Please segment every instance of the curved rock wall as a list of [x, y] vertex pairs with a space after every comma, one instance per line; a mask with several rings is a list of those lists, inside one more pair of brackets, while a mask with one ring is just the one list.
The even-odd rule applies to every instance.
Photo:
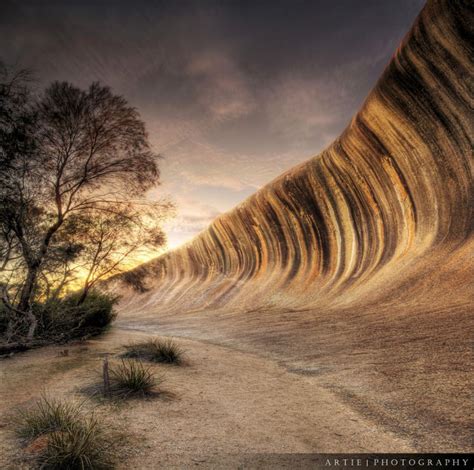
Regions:
[[134, 274], [144, 276], [140, 283], [145, 293], [128, 293], [123, 301], [128, 305], [134, 304], [134, 309], [178, 311], [227, 308], [245, 311], [271, 307], [296, 308], [349, 303], [373, 296], [382, 297], [387, 286], [396, 284], [409, 264], [423, 258], [424, 273], [430, 269], [425, 256], [464, 245], [473, 234], [473, 166], [471, 125], [473, 72], [469, 36], [472, 32], [472, 3], [468, 1], [436, 0], [427, 4], [361, 109], [341, 136], [324, 152], [282, 175], [230, 212], [216, 219], [213, 224], [190, 243], [137, 269]]
[[324, 387], [361, 414], [410, 440], [417, 452], [466, 452], [472, 449], [472, 337], [474, 302], [473, 169], [472, 139], [473, 67], [469, 42], [474, 24], [472, 0], [435, 0], [428, 3], [371, 94], [343, 134], [326, 151], [282, 175], [232, 211], [220, 217], [190, 244], [137, 268], [111, 283], [122, 296], [118, 323], [122, 327], [216, 342], [273, 358], [293, 372], [308, 375], [308, 383]]

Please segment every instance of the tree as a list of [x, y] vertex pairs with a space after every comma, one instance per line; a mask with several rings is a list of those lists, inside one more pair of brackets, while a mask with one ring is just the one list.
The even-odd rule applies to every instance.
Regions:
[[121, 272], [126, 267], [126, 263], [143, 249], [158, 249], [164, 245], [166, 238], [160, 223], [164, 215], [169, 213], [172, 207], [169, 202], [157, 202], [142, 204], [135, 201], [128, 201], [109, 205], [108, 210], [104, 211], [99, 208], [95, 208], [71, 219], [67, 231], [71, 234], [69, 238], [78, 246], [82, 246], [76, 265], [85, 272], [82, 283], [81, 292], [78, 303], [83, 303], [89, 292], [99, 281]]
[[0, 61], [0, 224], [0, 277], [1, 297], [5, 304], [9, 306], [10, 316], [7, 331], [7, 336], [11, 336], [13, 329], [13, 316], [19, 313], [9, 304], [9, 287], [18, 286], [18, 279], [24, 267], [21, 259], [19, 241], [14, 232], [13, 225], [16, 215], [16, 206], [18, 199], [14, 196], [18, 194], [17, 179], [13, 175], [21, 175], [22, 171], [21, 161], [28, 161], [35, 149], [35, 141], [34, 137], [36, 120], [35, 112], [31, 105], [31, 93], [30, 89], [31, 75], [28, 71], [24, 70], [13, 72]]
[[[22, 76], [7, 81], [4, 77], [0, 90], [0, 163], [2, 167], [2, 185], [0, 189], [0, 218], [3, 234], [0, 250], [4, 264], [9, 265], [12, 254], [21, 258], [17, 274], [22, 279], [14, 302], [4, 295], [4, 303], [19, 315], [25, 314], [29, 322], [28, 338], [33, 338], [37, 324], [31, 306], [43, 278], [51, 278], [51, 273], [61, 265], [67, 278], [71, 271], [70, 262], [82, 252], [83, 260], [94, 251], [101, 263], [94, 261], [84, 288], [85, 296], [93, 283], [112, 272], [114, 263], [123, 262], [127, 254], [126, 244], [119, 246], [126, 238], [111, 237], [113, 225], [120, 224], [117, 233], [124, 233], [120, 225], [133, 220], [136, 226], [141, 226], [142, 234], [158, 231], [156, 224], [145, 226], [141, 221], [140, 207], [153, 207], [157, 211], [163, 211], [170, 206], [153, 204], [144, 199], [146, 192], [159, 183], [158, 156], [152, 151], [144, 125], [136, 109], [129, 106], [124, 98], [115, 94], [107, 87], [94, 82], [86, 91], [65, 82], [54, 82], [37, 99], [30, 94]], [[83, 234], [80, 248], [75, 254], [64, 250], [71, 227], [80, 220], [89, 220], [88, 224], [82, 222]], [[64, 256], [61, 262], [57, 259], [62, 247]], [[107, 238], [107, 246], [101, 238], [100, 233]], [[140, 243], [136, 240], [136, 250]]]

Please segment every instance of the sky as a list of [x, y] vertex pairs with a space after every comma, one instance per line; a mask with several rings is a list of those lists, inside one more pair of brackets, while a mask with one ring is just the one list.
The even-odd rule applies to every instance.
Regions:
[[0, 59], [9, 65], [32, 68], [42, 86], [54, 80], [66, 80], [84, 88], [96, 80], [108, 85], [138, 109], [145, 122], [155, 151], [161, 154], [162, 183], [149, 197], [169, 197], [176, 202], [177, 216], [166, 225], [169, 248], [177, 247], [200, 232], [218, 215], [229, 210], [284, 171], [320, 152], [340, 134], [363, 102], [424, 4], [424, 0], [258, 0], [168, 1], [118, 0], [0, 0]]

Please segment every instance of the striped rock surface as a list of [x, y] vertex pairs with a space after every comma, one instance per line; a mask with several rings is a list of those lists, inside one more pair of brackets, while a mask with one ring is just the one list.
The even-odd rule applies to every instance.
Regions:
[[139, 302], [174, 309], [237, 307], [243, 310], [260, 306], [310, 307], [324, 300], [337, 301], [360, 288], [368, 290], [379, 275], [391, 272], [401, 276], [406, 261], [448, 245], [452, 248], [465, 243], [472, 234], [473, 212], [473, 162], [471, 146], [472, 67], [468, 39], [470, 20], [468, 2], [433, 1], [425, 8], [360, 111], [342, 135], [324, 152], [282, 175], [230, 212], [216, 219], [212, 225], [189, 244], [143, 266], [137, 272], [150, 271], [144, 281], [150, 292]]
[[113, 281], [110, 287], [122, 294], [120, 323], [127, 326], [218, 341], [274, 357], [296, 372], [307, 374], [367, 415], [412, 438], [418, 450], [472, 450], [469, 429], [472, 406], [469, 397], [469, 370], [472, 366], [471, 340], [474, 306], [473, 168], [472, 140], [473, 70], [471, 41], [474, 21], [473, 3], [467, 0], [429, 0], [368, 98], [343, 134], [328, 149], [277, 178], [230, 212], [223, 215], [187, 245], [162, 256]]

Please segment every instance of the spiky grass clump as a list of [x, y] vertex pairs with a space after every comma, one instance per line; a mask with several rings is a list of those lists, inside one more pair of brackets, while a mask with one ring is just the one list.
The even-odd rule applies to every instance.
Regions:
[[153, 362], [179, 365], [183, 363], [184, 352], [177, 343], [170, 339], [163, 340], [159, 339], [153, 339], [148, 341], [137, 343], [131, 345], [125, 346], [127, 350], [122, 356], [132, 358], [137, 358]]
[[28, 439], [33, 439], [41, 435], [70, 428], [79, 420], [81, 405], [59, 401], [43, 396], [30, 408], [19, 410], [15, 418], [16, 432], [21, 438]]
[[51, 433], [48, 437], [48, 442], [45, 450], [39, 458], [40, 468], [46, 469], [57, 470], [65, 469], [72, 470], [103, 470], [110, 469], [114, 467], [111, 456], [110, 449], [110, 445], [104, 436], [100, 426], [95, 418], [93, 417], [65, 430]]
[[151, 370], [138, 361], [128, 360], [126, 361], [122, 360], [120, 364], [117, 364], [110, 367], [110, 396], [118, 398], [125, 398], [150, 396], [158, 393], [157, 386], [163, 379], [157, 378]]
[[94, 415], [87, 418], [82, 412], [80, 405], [42, 397], [34, 406], [26, 410], [20, 411], [16, 419], [18, 435], [28, 441], [37, 454], [33, 455], [41, 469], [94, 470], [105, 470], [114, 468], [111, 451], [111, 444], [104, 434], [98, 421]]

